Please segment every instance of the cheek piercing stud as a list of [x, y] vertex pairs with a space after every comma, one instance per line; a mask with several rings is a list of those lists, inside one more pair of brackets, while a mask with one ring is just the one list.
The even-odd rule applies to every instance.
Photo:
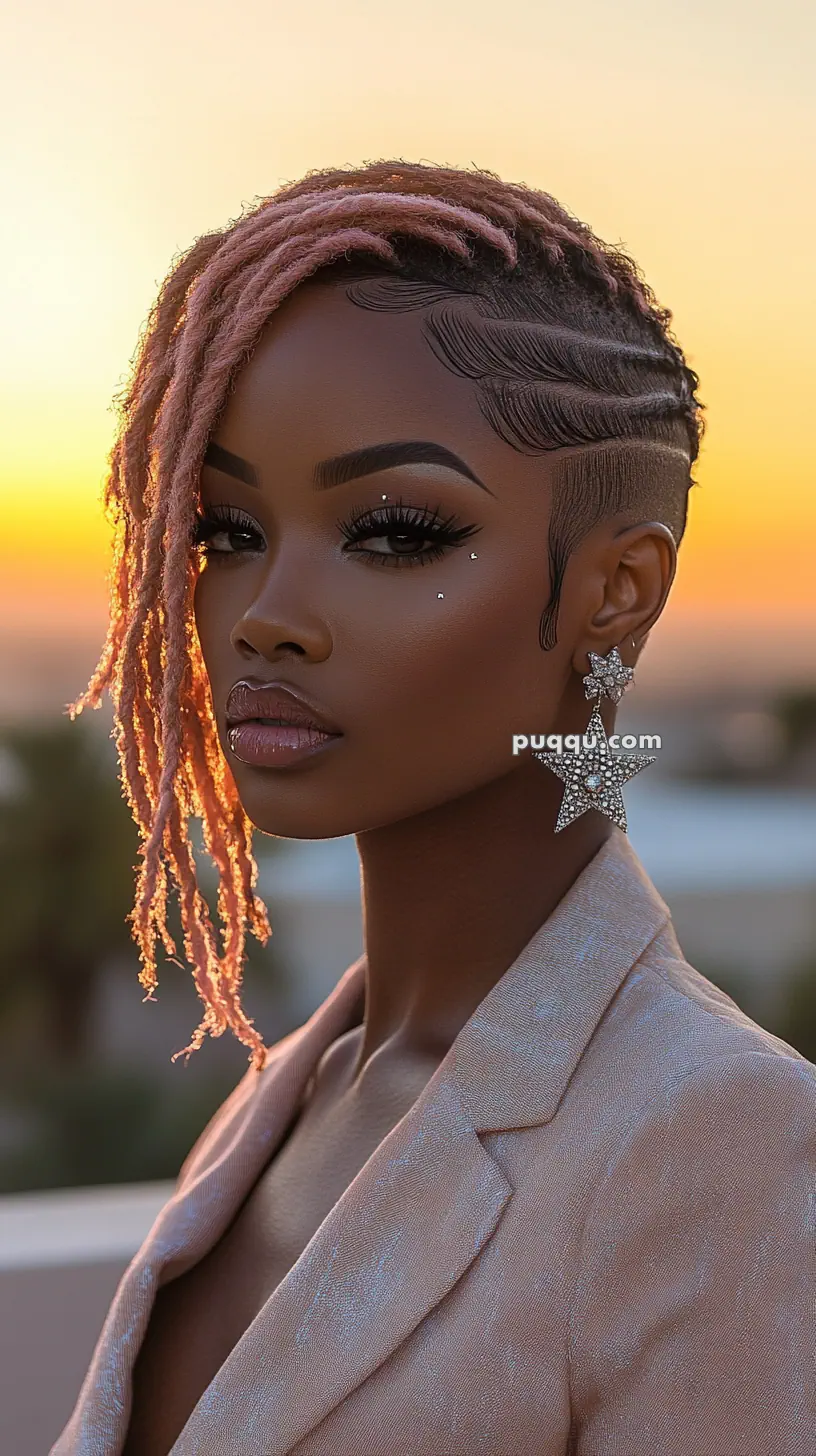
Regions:
[[444, 599], [444, 594], [440, 592], [441, 593], [437, 593], [437, 599]]
[[477, 559], [477, 553], [471, 551], [470, 555], [470, 559], [473, 560]]

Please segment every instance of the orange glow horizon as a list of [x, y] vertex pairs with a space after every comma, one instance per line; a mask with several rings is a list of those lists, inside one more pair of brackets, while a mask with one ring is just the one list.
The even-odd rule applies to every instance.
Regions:
[[338, 8], [320, 0], [305, 14], [284, 13], [253, 0], [230, 19], [229, 46], [215, 0], [166, 8], [151, 0], [130, 15], [91, 0], [67, 11], [53, 0], [39, 0], [14, 16], [13, 44], [4, 52], [2, 94], [16, 142], [2, 166], [10, 226], [0, 241], [3, 318], [0, 585], [0, 633], [104, 634], [109, 546], [100, 497], [116, 423], [110, 402], [125, 382], [142, 325], [173, 257], [203, 233], [239, 215], [243, 204], [312, 169], [390, 156], [485, 168], [545, 190], [636, 259], [659, 299], [673, 310], [675, 333], [700, 377], [707, 429], [669, 611], [674, 636], [713, 622], [724, 642], [770, 623], [801, 638], [816, 626], [812, 341], [816, 328], [816, 296], [810, 286], [816, 202], [810, 176], [816, 110], [807, 61], [816, 41], [816, 12], [790, 0], [746, 14], [733, 0], [675, 11], [629, 0], [613, 8], [588, 0], [579, 14], [520, 0], [509, 23], [485, 0], [416, 1], [408, 34], [396, 12], [380, 11], [374, 27], [366, 0]]

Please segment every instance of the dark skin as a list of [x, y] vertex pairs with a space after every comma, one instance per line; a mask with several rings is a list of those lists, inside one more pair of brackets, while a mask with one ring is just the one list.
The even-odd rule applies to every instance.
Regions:
[[[472, 385], [447, 371], [423, 341], [418, 314], [373, 314], [350, 304], [341, 285], [309, 284], [280, 307], [231, 395], [212, 441], [241, 460], [256, 485], [206, 463], [201, 478], [201, 509], [229, 505], [250, 519], [239, 527], [219, 525], [195, 591], [196, 618], [221, 742], [247, 814], [261, 832], [297, 839], [356, 834], [362, 869], [366, 970], [361, 1019], [326, 1049], [267, 1167], [220, 1239], [203, 1260], [160, 1287], [134, 1370], [133, 1401], [124, 1456], [167, 1456], [203, 1392], [363, 1165], [414, 1103], [463, 1026], [604, 842], [611, 822], [593, 810], [554, 835], [563, 785], [527, 752], [512, 756], [514, 733], [582, 733], [591, 712], [582, 687], [590, 650], [605, 654], [615, 644], [629, 667], [665, 601], [675, 569], [674, 539], [662, 524], [613, 518], [588, 535], [569, 564], [562, 592], [556, 649], [543, 653], [537, 631], [549, 593], [546, 546], [550, 509], [547, 462], [513, 451], [482, 418]], [[227, 693], [238, 679], [298, 687], [344, 734], [329, 749], [283, 769], [247, 765], [231, 751], [226, 722]], [[313, 488], [319, 462], [388, 441], [434, 441], [465, 461], [467, 475], [441, 464], [402, 464], [325, 489]], [[392, 526], [350, 544], [336, 525], [364, 509], [381, 511], [397, 502], [474, 528], [468, 538], [421, 563], [434, 539], [409, 542]]]
[[[205, 464], [201, 482], [202, 508], [227, 502], [253, 518], [261, 539], [219, 536], [196, 586], [196, 617], [222, 744], [248, 816], [261, 831], [295, 839], [355, 834], [362, 866], [367, 1005], [350, 1077], [361, 1086], [374, 1059], [435, 1068], [473, 1012], [602, 845], [611, 822], [594, 810], [553, 834], [563, 786], [529, 754], [511, 756], [513, 733], [583, 732], [590, 712], [582, 687], [589, 651], [604, 653], [617, 644], [630, 667], [665, 602], [677, 564], [673, 536], [663, 524], [614, 517], [591, 532], [570, 560], [562, 590], [556, 647], [545, 654], [538, 643], [538, 621], [549, 594], [545, 549], [550, 511], [547, 459], [517, 453], [495, 434], [480, 413], [473, 385], [443, 367], [420, 335], [421, 314], [374, 314], [350, 304], [341, 285], [306, 285], [280, 307], [231, 395], [213, 440], [254, 467], [256, 487]], [[231, 752], [224, 722], [228, 689], [242, 676], [260, 684], [279, 680], [303, 689], [344, 732], [330, 751], [282, 770], [245, 765]], [[335, 523], [364, 508], [381, 509], [397, 501], [479, 529], [425, 565], [396, 539], [370, 536], [350, 550]], [[486, 487], [439, 465], [404, 465], [318, 491], [311, 484], [317, 463], [371, 445], [404, 440], [434, 441], [455, 452]]]

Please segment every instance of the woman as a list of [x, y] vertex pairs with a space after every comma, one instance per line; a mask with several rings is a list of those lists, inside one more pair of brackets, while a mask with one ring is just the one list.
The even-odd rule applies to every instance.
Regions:
[[[615, 706], [671, 587], [701, 426], [696, 379], [639, 271], [546, 196], [484, 174], [389, 162], [308, 176], [196, 245], [171, 270], [140, 348], [106, 495], [117, 539], [110, 633], [97, 671], [75, 712], [113, 691], [124, 784], [145, 844], [133, 922], [148, 992], [155, 984], [154, 935], [175, 951], [164, 917], [169, 873], [179, 889], [187, 952], [206, 1011], [186, 1053], [229, 1027], [251, 1050], [252, 1065], [187, 1157], [175, 1191], [121, 1282], [57, 1456], [274, 1456], [566, 1456], [813, 1456], [813, 1227], [816, 1067], [754, 1023], [683, 960], [667, 911], [625, 838], [622, 785], [647, 759], [608, 755]], [[270, 926], [256, 894], [251, 829], [290, 838], [358, 837], [366, 950], [304, 1027], [268, 1049], [239, 1004], [245, 925], [264, 942]], [[197, 814], [220, 875], [221, 951], [198, 889], [186, 825]]]

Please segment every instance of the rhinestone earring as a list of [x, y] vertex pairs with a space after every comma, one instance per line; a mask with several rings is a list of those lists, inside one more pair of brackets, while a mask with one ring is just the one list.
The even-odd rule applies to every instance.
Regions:
[[656, 755], [632, 752], [612, 752], [600, 714], [600, 700], [603, 695], [617, 703], [634, 678], [633, 670], [623, 664], [617, 647], [613, 647], [605, 657], [589, 652], [591, 672], [583, 678], [585, 697], [595, 700], [589, 722], [583, 736], [583, 746], [577, 751], [564, 753], [535, 751], [534, 755], [564, 782], [565, 789], [555, 828], [557, 833], [589, 809], [597, 809], [626, 832], [627, 824], [622, 795], [622, 786], [656, 759]]
[[623, 664], [618, 648], [615, 645], [605, 657], [593, 652], [588, 653], [592, 671], [583, 678], [584, 691], [587, 699], [595, 698], [600, 702], [601, 695], [608, 697], [617, 705], [625, 690], [633, 683], [634, 671]]

